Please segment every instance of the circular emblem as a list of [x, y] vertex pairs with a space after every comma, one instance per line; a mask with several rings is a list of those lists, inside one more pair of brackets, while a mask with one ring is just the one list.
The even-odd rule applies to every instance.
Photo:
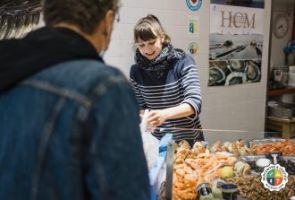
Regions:
[[197, 43], [195, 42], [191, 42], [188, 47], [188, 49], [189, 53], [193, 54], [197, 54], [199, 52], [199, 48]]
[[186, 0], [187, 7], [192, 11], [196, 11], [199, 10], [202, 4], [202, 0]]
[[285, 169], [285, 168], [281, 166], [278, 164], [274, 165], [272, 164], [265, 168], [261, 175], [261, 182], [265, 185], [263, 186], [271, 191], [279, 191], [284, 188], [286, 184], [288, 181], [288, 174]]

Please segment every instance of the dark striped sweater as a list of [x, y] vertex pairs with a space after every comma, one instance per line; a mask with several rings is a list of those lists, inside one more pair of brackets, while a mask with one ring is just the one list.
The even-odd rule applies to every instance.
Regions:
[[[196, 113], [200, 114], [201, 110], [201, 91], [198, 70], [193, 58], [188, 55], [186, 55], [172, 64], [165, 72], [164, 76], [159, 79], [154, 77], [151, 71], [146, 70], [140, 67], [136, 64], [131, 67], [130, 74], [130, 82], [134, 89], [140, 109], [162, 109], [177, 106], [183, 103], [188, 103], [193, 107]], [[189, 140], [203, 140], [203, 136], [202, 131], [192, 130], [195, 129], [201, 129], [201, 124], [199, 119], [199, 115], [193, 115], [193, 116], [171, 120], [168, 120], [154, 131], [153, 135], [159, 139], [167, 133], [173, 133], [174, 141], [180, 141], [184, 139]]]

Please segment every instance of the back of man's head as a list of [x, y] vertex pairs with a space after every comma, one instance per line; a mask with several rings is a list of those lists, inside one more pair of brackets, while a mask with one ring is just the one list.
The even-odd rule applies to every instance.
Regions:
[[86, 32], [84, 33], [90, 34], [94, 33], [96, 27], [99, 22], [103, 19], [105, 15], [108, 10], [112, 10], [117, 13], [119, 5], [119, 0], [43, 0], [44, 19], [47, 26], [54, 26], [60, 23], [67, 23], [79, 27], [81, 31]]

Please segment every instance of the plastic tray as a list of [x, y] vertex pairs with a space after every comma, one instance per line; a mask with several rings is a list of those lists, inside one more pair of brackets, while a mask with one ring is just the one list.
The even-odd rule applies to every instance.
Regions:
[[295, 163], [295, 156], [280, 156], [280, 158], [286, 161], [290, 161]]
[[249, 156], [244, 156], [240, 157], [240, 159], [246, 162], [249, 162], [256, 161], [261, 158], [266, 158], [266, 156], [264, 155], [252, 155], [254, 156], [251, 155]]

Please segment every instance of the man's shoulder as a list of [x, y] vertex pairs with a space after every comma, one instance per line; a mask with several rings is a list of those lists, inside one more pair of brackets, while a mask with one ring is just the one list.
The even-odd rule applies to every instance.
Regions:
[[73, 78], [77, 79], [78, 78], [87, 78], [85, 75], [89, 76], [87, 77], [89, 78], [93, 77], [95, 78], [102, 77], [102, 73], [105, 76], [109, 75], [113, 75], [120, 74], [119, 70], [115, 68], [100, 61], [96, 60], [86, 59], [82, 59], [84, 60], [73, 60], [58, 64], [52, 67], [52, 70], [57, 72], [60, 73], [65, 73], [63, 72], [71, 73], [67, 75], [73, 75]]
[[58, 64], [48, 68], [44, 70], [32, 77], [33, 80], [43, 81], [52, 85], [56, 87], [62, 88], [68, 90], [73, 90], [84, 95], [91, 93], [92, 89], [101, 85], [106, 85], [112, 81], [123, 82], [127, 82], [126, 79], [121, 72], [117, 69], [102, 62], [94, 60], [75, 60], [62, 63]]

